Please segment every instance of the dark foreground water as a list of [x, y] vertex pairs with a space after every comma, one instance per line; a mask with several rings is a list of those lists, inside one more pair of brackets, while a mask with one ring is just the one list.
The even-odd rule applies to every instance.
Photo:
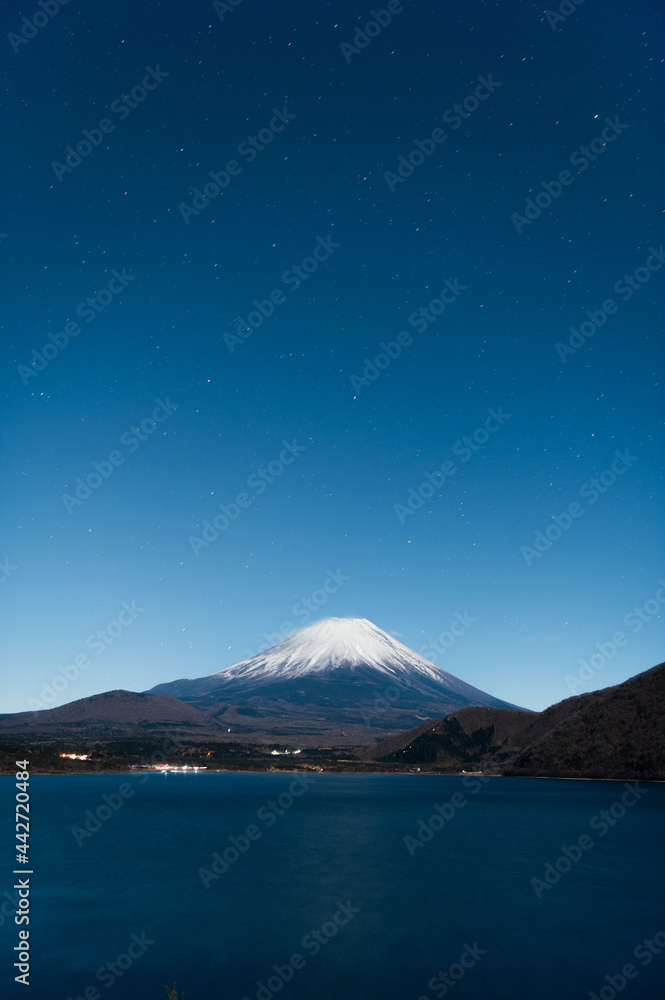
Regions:
[[570, 1000], [574, 998], [659, 998], [665, 994], [664, 785], [641, 785], [630, 794], [623, 783], [384, 775], [314, 775], [306, 788], [286, 774], [153, 774], [149, 775], [38, 776], [31, 779], [31, 804], [30, 988], [14, 983], [11, 956], [19, 935], [13, 914], [13, 779], [2, 778], [1, 995], [36, 1000], [99, 999], [164, 1000], [163, 984], [176, 981], [186, 1000], [349, 1000], [487, 997], [493, 1000]]

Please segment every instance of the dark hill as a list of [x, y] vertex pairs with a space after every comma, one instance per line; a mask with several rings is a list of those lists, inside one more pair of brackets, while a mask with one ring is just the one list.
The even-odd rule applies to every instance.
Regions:
[[662, 709], [665, 691], [665, 664], [661, 664], [619, 685], [562, 701], [540, 713], [488, 708], [467, 708], [388, 739], [365, 752], [365, 759], [393, 763], [417, 765], [423, 770], [481, 770], [508, 775], [562, 777], [665, 779], [665, 726]]
[[33, 712], [16, 713], [0, 718], [0, 739], [29, 734], [45, 738], [115, 739], [127, 736], [158, 736], [178, 730], [191, 732], [193, 738], [226, 737], [227, 728], [203, 712], [172, 697], [164, 695], [139, 694], [122, 690], [117, 690], [81, 699], [56, 708]]

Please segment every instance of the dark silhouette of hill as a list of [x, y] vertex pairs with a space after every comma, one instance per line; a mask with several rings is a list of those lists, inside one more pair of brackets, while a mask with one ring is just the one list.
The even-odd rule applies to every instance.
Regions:
[[191, 732], [194, 738], [227, 738], [227, 728], [205, 713], [170, 696], [142, 694], [121, 690], [116, 690], [80, 699], [56, 708], [30, 712], [17, 713], [0, 717], [0, 739], [29, 735], [44, 738], [115, 739], [139, 735], [155, 737], [178, 730]]
[[489, 708], [466, 708], [383, 741], [363, 754], [365, 759], [388, 763], [418, 765], [423, 770], [476, 770], [507, 775], [579, 778], [624, 778], [665, 779], [665, 726], [662, 709], [665, 691], [665, 664], [661, 664], [616, 686], [564, 700], [539, 713]]

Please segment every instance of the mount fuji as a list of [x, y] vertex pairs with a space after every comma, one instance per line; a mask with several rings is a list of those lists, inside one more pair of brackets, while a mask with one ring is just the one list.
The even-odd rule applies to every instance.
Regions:
[[347, 745], [365, 743], [470, 706], [517, 708], [478, 689], [435, 666], [367, 620], [356, 618], [328, 618], [304, 629], [260, 654], [206, 677], [159, 684], [148, 693], [169, 695], [209, 713], [239, 737], [265, 738], [310, 745], [324, 741]]

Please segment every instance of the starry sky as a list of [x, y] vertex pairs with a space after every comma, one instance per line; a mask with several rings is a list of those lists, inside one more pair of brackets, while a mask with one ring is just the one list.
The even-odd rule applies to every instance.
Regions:
[[441, 667], [500, 698], [537, 710], [565, 697], [617, 683], [663, 660], [662, 350], [663, 288], [662, 88], [665, 12], [653, 1], [584, 3], [565, 16], [525, 0], [359, 3], [176, 2], [93, 4], [5, 2], [2, 12], [5, 76], [5, 206], [0, 222], [3, 271], [3, 523], [0, 550], [5, 712], [53, 706], [111, 689], [145, 690], [160, 682], [212, 673], [248, 657], [323, 616], [365, 617]]

